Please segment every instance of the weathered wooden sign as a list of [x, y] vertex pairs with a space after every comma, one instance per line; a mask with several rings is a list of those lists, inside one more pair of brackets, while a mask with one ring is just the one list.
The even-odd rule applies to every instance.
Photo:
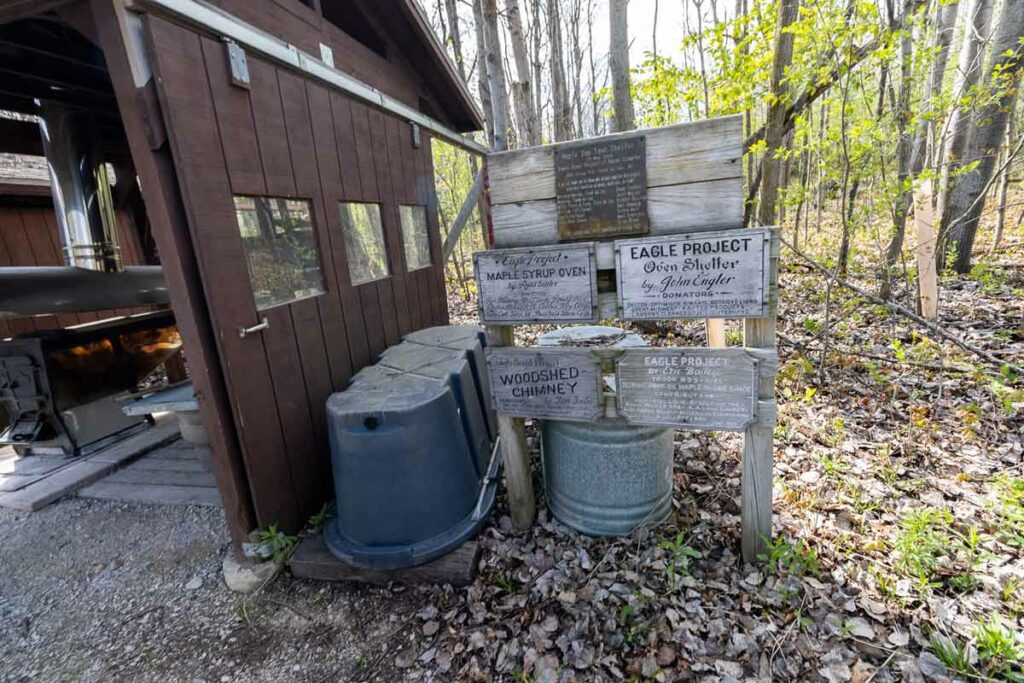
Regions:
[[638, 136], [560, 146], [555, 148], [554, 163], [558, 233], [561, 240], [643, 234], [649, 231], [647, 207], [646, 143], [644, 136]]
[[618, 411], [630, 424], [674, 427], [683, 429], [742, 430], [757, 418], [758, 361], [742, 349], [716, 349], [681, 348], [677, 349], [638, 349], [626, 351], [616, 362], [616, 398]]
[[698, 233], [615, 241], [619, 317], [628, 320], [647, 320], [693, 318], [758, 318], [768, 315], [771, 231], [766, 228]]
[[600, 362], [586, 351], [566, 349], [493, 348], [488, 351], [488, 367], [495, 411], [501, 414], [518, 417], [550, 418], [564, 420], [592, 421], [600, 416], [603, 410]]
[[521, 324], [545, 322], [597, 322], [598, 308], [595, 251], [592, 242], [567, 245], [486, 251], [473, 254], [477, 281], [480, 319], [487, 324]]

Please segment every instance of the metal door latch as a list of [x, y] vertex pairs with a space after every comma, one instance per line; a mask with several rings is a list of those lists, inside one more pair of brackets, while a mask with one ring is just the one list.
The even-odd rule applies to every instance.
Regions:
[[240, 338], [245, 338], [246, 336], [269, 328], [269, 321], [265, 316], [259, 324], [249, 327], [245, 327], [239, 328], [239, 334]]

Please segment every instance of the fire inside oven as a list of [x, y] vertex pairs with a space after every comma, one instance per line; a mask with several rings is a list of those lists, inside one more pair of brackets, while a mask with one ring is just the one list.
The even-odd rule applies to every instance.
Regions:
[[0, 436], [0, 443], [13, 444], [23, 453], [59, 452], [70, 455], [91, 452], [147, 425], [146, 418], [123, 415], [124, 398], [137, 389], [167, 360], [181, 348], [181, 339], [171, 311], [160, 311], [58, 330], [49, 330], [0, 342], [0, 396], [7, 414], [8, 427]]

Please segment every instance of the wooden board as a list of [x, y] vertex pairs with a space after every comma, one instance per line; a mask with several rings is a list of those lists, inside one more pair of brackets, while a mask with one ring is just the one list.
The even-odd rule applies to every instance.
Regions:
[[[630, 132], [603, 136], [598, 140], [615, 140], [643, 135], [646, 139], [645, 150], [648, 188], [694, 183], [699, 184], [742, 177], [741, 159], [743, 151], [742, 116], [727, 116], [698, 122], [669, 126], [639, 132]], [[546, 145], [488, 155], [491, 202], [496, 205], [509, 204], [556, 198], [554, 162], [556, 145]]]
[[756, 420], [758, 411], [757, 384], [760, 373], [757, 359], [742, 349], [715, 349], [682, 348], [678, 349], [630, 349], [616, 361], [616, 401], [619, 414], [631, 424], [696, 429], [740, 431]]
[[595, 251], [592, 242], [559, 246], [483, 251], [474, 254], [474, 270], [477, 281], [480, 320], [487, 324], [524, 324], [544, 322], [562, 323], [579, 322], [598, 322], [597, 275]]
[[102, 480], [104, 483], [157, 485], [165, 485], [216, 488], [216, 482], [212, 473], [207, 469], [195, 472], [161, 471], [138, 469], [133, 465], [114, 472]]
[[81, 497], [126, 502], [161, 505], [196, 505], [210, 507], [217, 507], [221, 505], [219, 492], [215, 486], [184, 486], [168, 484], [123, 483], [104, 479], [82, 489], [78, 494]]
[[769, 272], [772, 232], [768, 227], [738, 231], [724, 231], [616, 241], [616, 274], [619, 317], [628, 320], [648, 320], [698, 318], [754, 318], [766, 316], [771, 290]]
[[586, 421], [593, 421], [603, 414], [602, 383], [599, 360], [584, 350], [527, 348], [489, 348], [487, 354], [488, 368], [495, 412], [507, 416]]
[[[699, 183], [648, 188], [647, 203], [651, 235], [664, 235], [715, 229], [742, 228], [742, 179], [738, 177]], [[498, 248], [546, 245], [559, 243], [556, 201], [549, 199], [513, 204], [494, 205], [492, 211], [494, 246]]]
[[471, 584], [476, 575], [481, 549], [475, 540], [468, 541], [446, 555], [419, 566], [393, 570], [363, 569], [346, 564], [329, 552], [320, 534], [303, 538], [289, 562], [290, 571], [296, 578], [330, 581], [351, 581], [364, 583], [383, 584], [394, 582], [405, 584], [430, 583], [435, 584], [448, 584], [458, 587]]
[[[595, 140], [613, 142], [644, 137], [647, 181], [646, 201], [650, 235], [742, 227], [743, 186], [741, 165], [742, 151], [742, 120], [737, 115], [693, 123], [600, 137]], [[559, 143], [490, 155], [488, 161], [494, 237], [494, 246], [499, 248], [553, 244], [565, 239], [559, 234], [555, 161], [558, 150], [579, 143]]]
[[647, 233], [649, 226], [646, 201], [647, 184], [644, 135], [635, 135], [620, 138], [589, 140], [555, 147], [554, 160], [558, 230], [560, 239], [566, 240], [641, 234]]

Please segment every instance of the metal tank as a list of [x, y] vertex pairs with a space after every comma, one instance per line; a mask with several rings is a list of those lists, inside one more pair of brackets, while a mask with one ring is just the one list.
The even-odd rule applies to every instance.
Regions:
[[[608, 398], [606, 406], [606, 416], [593, 423], [568, 421], [544, 420], [541, 425], [541, 449], [545, 490], [549, 508], [560, 521], [588, 535], [601, 536], [627, 536], [640, 525], [654, 525], [664, 520], [671, 512], [674, 429], [631, 426], [615, 415], [614, 398]], [[551, 331], [538, 338], [538, 346], [630, 347], [647, 346], [641, 336], [615, 327], [599, 326], [582, 326]], [[607, 390], [613, 390], [613, 377], [608, 376], [605, 381]]]

